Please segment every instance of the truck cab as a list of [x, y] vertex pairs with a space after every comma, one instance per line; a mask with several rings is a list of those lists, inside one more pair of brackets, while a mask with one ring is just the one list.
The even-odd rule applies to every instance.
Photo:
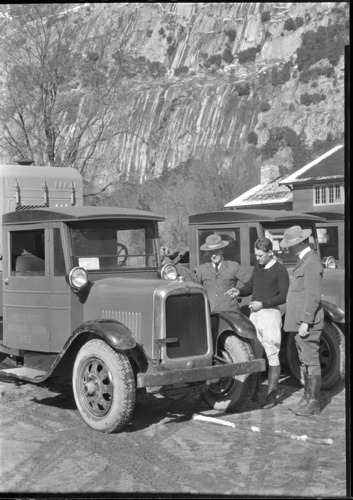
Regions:
[[[60, 180], [62, 175], [67, 180], [67, 172], [49, 172], [51, 168], [26, 166], [22, 176], [17, 168], [15, 181], [5, 179], [3, 185], [12, 187], [3, 198], [14, 198], [9, 212], [4, 200], [2, 219], [2, 327], [0, 333], [0, 359], [7, 356], [16, 361], [16, 366], [1, 368], [2, 373], [35, 383], [43, 382], [55, 378], [70, 378], [76, 403], [81, 416], [90, 428], [103, 432], [117, 432], [131, 420], [136, 401], [158, 393], [170, 397], [199, 393], [211, 407], [224, 411], [243, 411], [255, 391], [257, 373], [265, 370], [265, 364], [253, 324], [242, 313], [210, 314], [207, 296], [202, 286], [181, 278], [172, 262], [161, 266], [158, 225], [165, 218], [150, 212], [122, 208], [82, 206], [73, 195], [72, 182]], [[57, 201], [55, 189], [66, 189], [66, 200]], [[25, 203], [25, 192], [37, 191], [37, 198]], [[83, 193], [79, 177], [74, 195]], [[23, 180], [33, 167], [33, 178]], [[3, 169], [3, 177], [14, 175]], [[70, 169], [72, 178], [79, 174]]]

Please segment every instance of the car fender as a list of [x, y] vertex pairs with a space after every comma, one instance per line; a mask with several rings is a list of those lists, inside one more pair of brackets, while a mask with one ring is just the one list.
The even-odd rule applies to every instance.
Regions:
[[113, 349], [124, 350], [133, 349], [136, 345], [136, 341], [132, 332], [122, 323], [118, 321], [109, 319], [105, 319], [101, 320], [91, 320], [82, 324], [74, 331], [70, 342], [83, 333], [87, 333], [96, 335], [109, 344]]
[[323, 299], [321, 300], [324, 311], [325, 317], [326, 317], [337, 323], [345, 323], [345, 313], [340, 307], [333, 303], [329, 301]]
[[239, 337], [247, 340], [251, 346], [257, 359], [263, 356], [263, 348], [256, 335], [256, 329], [252, 322], [242, 313], [240, 312], [231, 312], [211, 313], [212, 335], [215, 354], [217, 351], [217, 347], [218, 341], [222, 333], [232, 331]]

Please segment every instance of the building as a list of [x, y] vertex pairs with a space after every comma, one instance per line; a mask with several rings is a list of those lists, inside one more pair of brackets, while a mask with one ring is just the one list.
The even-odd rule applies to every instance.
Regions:
[[[224, 206], [228, 209], [237, 209], [255, 208], [288, 210], [317, 215], [325, 217], [327, 222], [318, 225], [318, 233], [322, 257], [331, 255], [340, 261], [344, 260], [344, 166], [344, 146], [340, 144], [288, 176], [279, 175], [278, 167], [264, 166], [261, 173], [261, 182], [257, 185]], [[272, 179], [268, 174], [269, 168], [273, 173]]]

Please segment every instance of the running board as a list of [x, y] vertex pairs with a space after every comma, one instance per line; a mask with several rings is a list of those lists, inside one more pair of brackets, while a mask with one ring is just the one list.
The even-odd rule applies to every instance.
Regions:
[[39, 383], [43, 381], [47, 378], [48, 372], [40, 370], [22, 366], [21, 367], [17, 367], [2, 369], [0, 369], [0, 374], [4, 374], [4, 375], [9, 377], [13, 377], [17, 379], [28, 381], [34, 383]]

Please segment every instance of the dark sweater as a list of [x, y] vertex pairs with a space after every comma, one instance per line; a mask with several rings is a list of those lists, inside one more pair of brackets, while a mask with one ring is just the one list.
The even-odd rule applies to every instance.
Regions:
[[263, 308], [271, 308], [277, 306], [286, 302], [286, 300], [289, 284], [289, 276], [286, 268], [281, 263], [277, 262], [268, 269], [260, 267], [258, 263], [254, 266], [253, 274], [251, 278], [240, 291], [240, 296], [246, 296], [252, 294], [252, 300], [262, 302]]

